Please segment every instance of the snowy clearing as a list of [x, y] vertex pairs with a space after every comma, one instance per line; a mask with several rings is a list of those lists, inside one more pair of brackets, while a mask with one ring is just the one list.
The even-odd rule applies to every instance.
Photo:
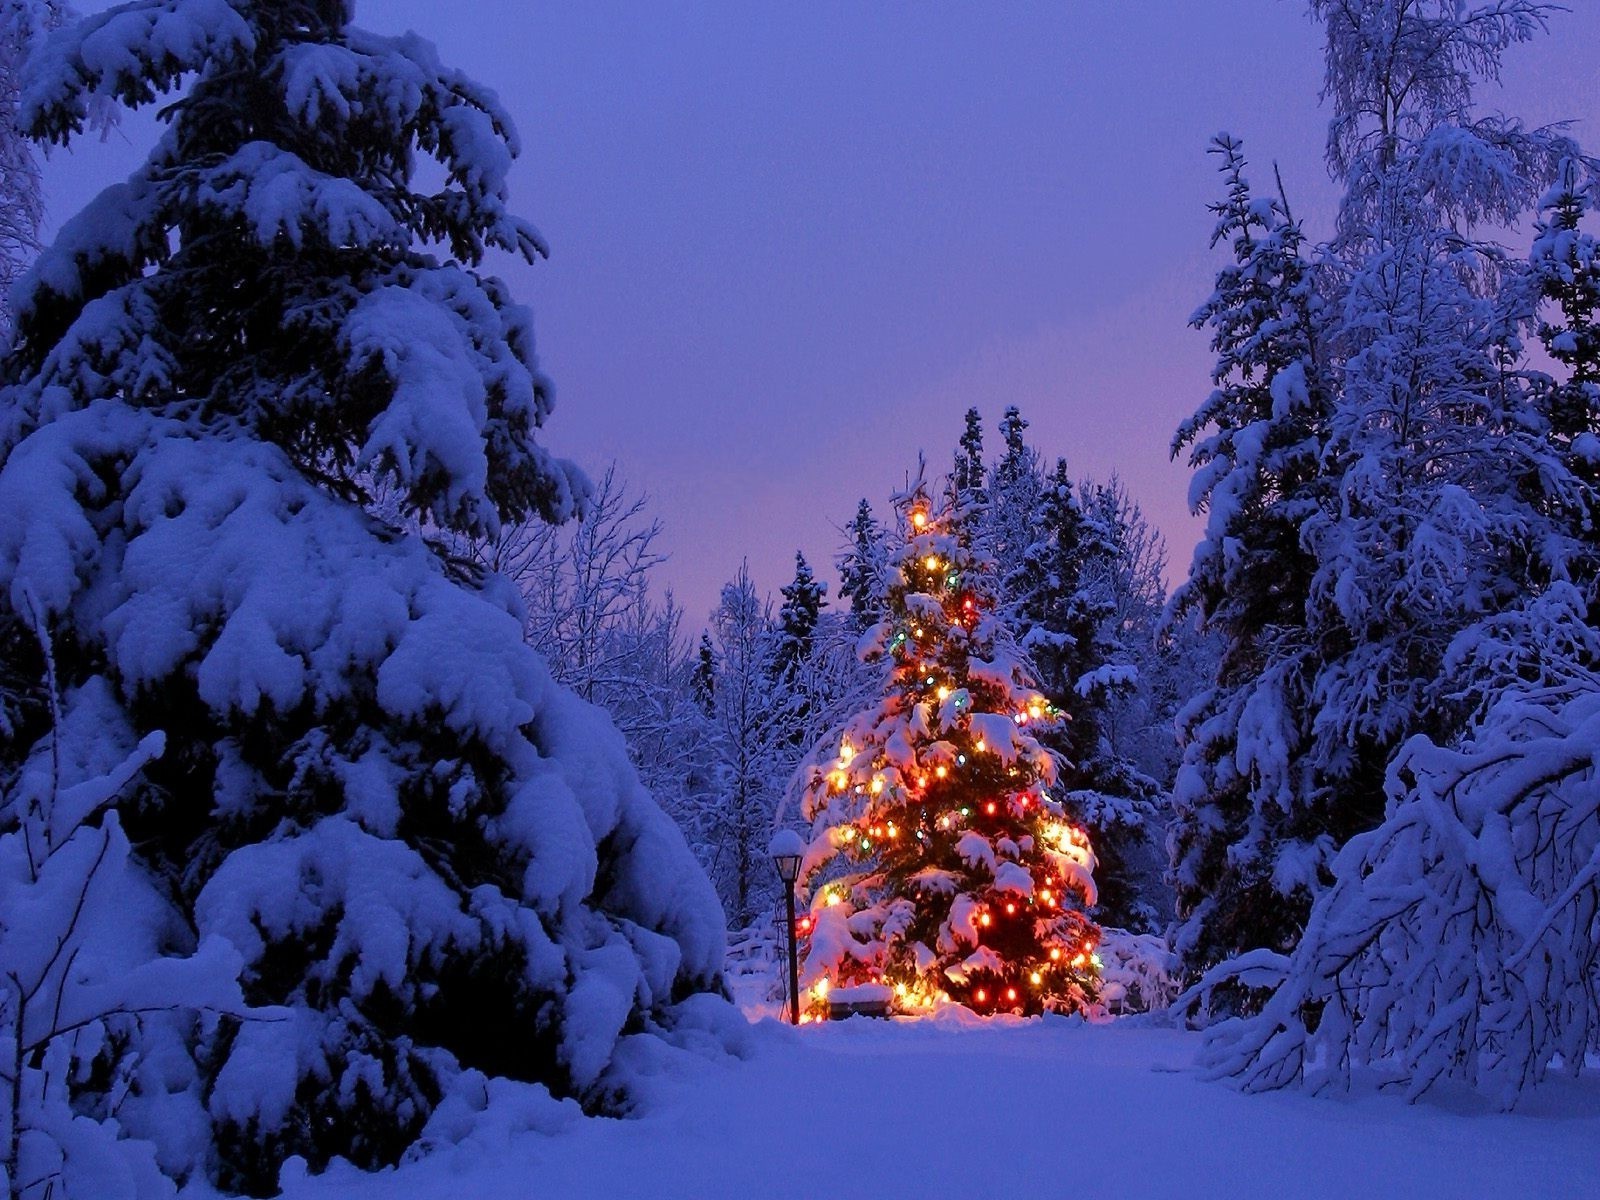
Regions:
[[476, 1138], [424, 1161], [373, 1176], [341, 1169], [288, 1187], [287, 1200], [510, 1200], [536, 1196], [715, 1200], [719, 1198], [994, 1197], [1004, 1200], [1065, 1196], [1287, 1198], [1534, 1196], [1546, 1200], [1595, 1196], [1600, 1142], [1600, 1074], [1541, 1089], [1517, 1115], [1486, 1111], [1481, 1102], [1440, 1099], [1412, 1106], [1390, 1096], [1321, 1099], [1294, 1092], [1250, 1096], [1198, 1079], [1191, 1068], [1200, 1035], [1124, 1022], [1095, 1026], [1061, 1018], [964, 1022], [953, 1016], [918, 1022], [849, 1021], [793, 1031], [768, 1019], [754, 1026], [747, 1060], [674, 1056], [648, 1086], [645, 1112], [636, 1120], [584, 1120], [571, 1111], [543, 1118], [560, 1136], [531, 1132]]

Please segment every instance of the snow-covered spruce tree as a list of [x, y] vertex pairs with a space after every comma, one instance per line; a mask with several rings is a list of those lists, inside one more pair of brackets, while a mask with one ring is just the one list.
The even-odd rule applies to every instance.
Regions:
[[709, 630], [702, 632], [694, 660], [690, 684], [692, 696], [698, 708], [708, 717], [713, 714], [716, 691], [717, 661]]
[[[603, 1108], [627, 1085], [614, 1064], [620, 1039], [672, 1026], [691, 997], [717, 987], [724, 938], [717, 902], [678, 834], [638, 783], [620, 738], [601, 715], [555, 685], [523, 638], [515, 596], [366, 512], [363, 480], [385, 481], [417, 519], [449, 532], [482, 537], [531, 513], [560, 520], [579, 506], [582, 478], [535, 442], [551, 393], [536, 367], [528, 314], [476, 266], [490, 248], [537, 256], [539, 237], [506, 210], [505, 176], [518, 144], [493, 96], [441, 63], [419, 37], [381, 38], [352, 27], [345, 0], [146, 0], [119, 6], [51, 39], [22, 110], [34, 135], [66, 141], [101, 96], [140, 106], [184, 84], [149, 163], [69, 222], [23, 284], [0, 421], [1, 610], [12, 621], [28, 596], [53, 634], [62, 695], [100, 689], [131, 739], [166, 730], [167, 752], [127, 786], [117, 806], [141, 868], [200, 938], [225, 937], [242, 956], [245, 997], [291, 1010], [290, 1020], [220, 1024], [195, 1047], [210, 1128], [168, 1127], [162, 1166], [175, 1175], [207, 1169], [223, 1187], [268, 1193], [286, 1156], [391, 1163], [424, 1136], [437, 1105], [481, 1105], [483, 1073], [535, 1081]], [[49, 735], [42, 718], [27, 714], [0, 750], [10, 771]], [[443, 164], [436, 192], [410, 184], [418, 152]]]
[[992, 566], [960, 534], [959, 513], [933, 510], [921, 478], [898, 502], [906, 531], [886, 580], [885, 617], [867, 649], [892, 658], [892, 673], [880, 701], [850, 719], [829, 761], [804, 767], [802, 815], [811, 823], [812, 840], [802, 868], [815, 920], [802, 980], [815, 1004], [839, 985], [871, 984], [887, 989], [901, 1011], [920, 1012], [953, 1001], [981, 1013], [1082, 1009], [1094, 999], [1096, 929], [1079, 906], [1095, 902], [1089, 842], [1053, 794], [1056, 761], [1031, 733], [1052, 716], [1031, 683], [996, 609]]
[[816, 633], [827, 591], [827, 584], [817, 580], [803, 553], [796, 551], [796, 574], [791, 582], [781, 588], [782, 600], [774, 632], [775, 640], [771, 668], [776, 682], [791, 683], [814, 650]]
[[0, 0], [0, 335], [9, 335], [12, 325], [10, 293], [39, 248], [37, 237], [43, 214], [40, 173], [33, 146], [18, 125], [24, 67], [30, 53], [67, 14], [65, 0]]
[[[1581, 224], [1592, 206], [1593, 180], [1585, 187], [1585, 165], [1570, 158], [1563, 163], [1556, 183], [1544, 198], [1526, 273], [1529, 319], [1545, 350], [1558, 366], [1559, 374], [1536, 372], [1531, 377], [1532, 399], [1548, 425], [1548, 434], [1563, 455], [1569, 470], [1592, 489], [1600, 482], [1600, 240]], [[1589, 511], [1567, 514], [1585, 548], [1579, 574], [1586, 583], [1600, 576], [1600, 513]]]
[[161, 1171], [173, 1162], [170, 1128], [205, 1126], [201, 1078], [185, 1052], [197, 1022], [249, 1016], [239, 989], [240, 955], [225, 939], [213, 937], [197, 948], [180, 914], [135, 862], [114, 806], [118, 798], [165, 746], [160, 731], [134, 741], [115, 699], [101, 679], [61, 696], [55, 690], [50, 633], [36, 629], [46, 668], [40, 701], [50, 714], [49, 730], [0, 787], [0, 1187], [11, 1200], [50, 1196], [66, 1200], [110, 1200], [170, 1196], [174, 1190]]
[[1334, 885], [1318, 899], [1293, 958], [1277, 960], [1283, 981], [1258, 1016], [1213, 1027], [1202, 1057], [1207, 1070], [1256, 1091], [1296, 1083], [1348, 1085], [1354, 1069], [1377, 1071], [1414, 1097], [1443, 1081], [1465, 1083], [1509, 1107], [1552, 1072], [1576, 1076], [1600, 1049], [1600, 869], [1600, 790], [1595, 775], [1600, 743], [1600, 645], [1576, 588], [1560, 583], [1524, 608], [1491, 620], [1459, 641], [1450, 668], [1492, 678], [1494, 698], [1455, 747], [1419, 736], [1408, 741], [1387, 772], [1388, 818], [1375, 830], [1352, 838], [1333, 863]]
[[988, 489], [989, 502], [984, 517], [986, 547], [996, 560], [998, 575], [1004, 591], [1015, 572], [1021, 568], [1025, 557], [1036, 536], [1032, 523], [1042, 496], [1044, 481], [1036, 450], [1026, 444], [1024, 434], [1029, 425], [1015, 405], [1006, 408], [999, 426], [1004, 446], [1001, 456], [990, 471]]
[[1183, 756], [1174, 789], [1169, 845], [1179, 919], [1174, 946], [1191, 970], [1202, 970], [1227, 957], [1258, 947], [1288, 948], [1298, 935], [1319, 876], [1336, 847], [1326, 838], [1324, 805], [1329, 802], [1304, 755], [1314, 715], [1305, 609], [1316, 565], [1301, 540], [1301, 526], [1322, 510], [1326, 488], [1319, 471], [1331, 400], [1321, 348], [1323, 319], [1299, 228], [1281, 200], [1256, 197], [1245, 178], [1242, 144], [1225, 133], [1212, 142], [1227, 186], [1212, 241], [1230, 245], [1234, 260], [1219, 273], [1216, 290], [1191, 321], [1212, 330], [1215, 390], [1173, 439], [1174, 456], [1186, 449], [1196, 473], [1190, 489], [1191, 508], [1206, 515], [1206, 532], [1170, 605], [1175, 619], [1198, 613], [1204, 630], [1222, 641], [1216, 678], [1180, 715]]
[[860, 633], [877, 624], [882, 615], [879, 603], [882, 591], [881, 582], [887, 556], [884, 531], [875, 518], [869, 502], [864, 498], [859, 501], [855, 516], [845, 530], [847, 544], [836, 561], [840, 582], [840, 595], [847, 603], [851, 625]]
[[986, 498], [986, 471], [984, 460], [982, 424], [980, 411], [974, 407], [968, 409], [964, 417], [964, 427], [955, 456], [950, 482], [951, 494], [961, 498], [966, 506], [981, 506]]
[[1109, 572], [1118, 550], [1110, 529], [1084, 511], [1078, 501], [1065, 460], [1058, 459], [1028, 523], [1034, 534], [1018, 568], [1006, 581], [1008, 622], [1016, 632], [1039, 690], [1063, 719], [1038, 731], [1038, 740], [1059, 757], [1059, 796], [1071, 820], [1087, 830], [1095, 851], [1098, 901], [1092, 913], [1099, 923], [1137, 931], [1151, 928], [1158, 914], [1140, 900], [1135, 874], [1147, 836], [1158, 785], [1113, 748], [1107, 736], [1106, 707], [1110, 697], [1137, 683], [1137, 668], [1120, 655], [1110, 636], [1113, 601], [1109, 590], [1095, 584]]

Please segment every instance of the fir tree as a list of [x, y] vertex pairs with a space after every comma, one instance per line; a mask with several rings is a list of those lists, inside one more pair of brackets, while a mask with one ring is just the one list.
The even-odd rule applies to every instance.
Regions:
[[1218, 218], [1211, 242], [1230, 246], [1234, 260], [1219, 273], [1215, 294], [1193, 315], [1192, 324], [1213, 329], [1216, 389], [1173, 439], [1174, 456], [1187, 449], [1196, 474], [1190, 490], [1191, 507], [1206, 514], [1206, 533], [1171, 604], [1176, 616], [1198, 612], [1205, 630], [1223, 643], [1216, 679], [1182, 714], [1184, 753], [1176, 784], [1169, 840], [1179, 919], [1175, 947], [1196, 970], [1248, 949], [1291, 945], [1305, 914], [1319, 865], [1331, 851], [1305, 804], [1314, 784], [1301, 765], [1315, 715], [1310, 699], [1306, 609], [1316, 565], [1300, 538], [1302, 525], [1321, 511], [1326, 490], [1319, 467], [1332, 401], [1321, 356], [1322, 316], [1300, 230], [1280, 200], [1257, 199], [1245, 178], [1242, 144], [1224, 133], [1213, 141], [1228, 194], [1212, 208]]
[[776, 645], [772, 655], [771, 668], [775, 682], [792, 684], [803, 665], [812, 656], [816, 631], [828, 585], [816, 579], [802, 552], [796, 552], [796, 577], [780, 590], [783, 597], [775, 629]]
[[1060, 760], [1061, 799], [1073, 821], [1087, 829], [1095, 849], [1098, 901], [1093, 914], [1102, 923], [1139, 931], [1152, 925], [1156, 912], [1139, 899], [1135, 872], [1147, 835], [1157, 785], [1110, 745], [1105, 710], [1110, 697], [1136, 684], [1137, 672], [1131, 662], [1120, 658], [1109, 634], [1115, 608], [1110, 590], [1096, 583], [1107, 576], [1118, 550], [1111, 529], [1085, 512], [1078, 502], [1065, 460], [1058, 460], [1029, 523], [1036, 534], [1020, 567], [1007, 582], [1012, 604], [1008, 612], [1044, 697], [1065, 719], [1036, 735]]
[[871, 652], [890, 655], [893, 671], [881, 701], [848, 721], [830, 762], [804, 770], [803, 814], [812, 824], [813, 839], [805, 864], [815, 922], [803, 977], [812, 997], [825, 997], [830, 986], [869, 983], [884, 986], [906, 1012], [955, 1001], [982, 1013], [1082, 1009], [1094, 997], [1096, 930], [1077, 905], [1094, 902], [1093, 861], [1084, 832], [1070, 824], [1054, 792], [1055, 759], [1032, 734], [1050, 719], [1044, 699], [1030, 684], [996, 607], [992, 567], [961, 535], [954, 511], [935, 513], [920, 480], [901, 501], [907, 536], [892, 561], [885, 594], [886, 616]]
[[[619, 1038], [672, 1022], [675, 1000], [720, 987], [722, 915], [680, 837], [643, 791], [610, 724], [557, 685], [522, 639], [522, 613], [510, 590], [371, 515], [369, 483], [382, 483], [414, 520], [446, 534], [483, 538], [529, 515], [561, 520], [582, 507], [583, 477], [535, 440], [552, 398], [535, 360], [529, 314], [477, 266], [491, 249], [537, 259], [543, 242], [506, 208], [506, 174], [519, 145], [498, 103], [414, 36], [378, 37], [350, 26], [347, 0], [151, 0], [121, 5], [51, 39], [21, 116], [34, 135], [65, 142], [103, 96], [136, 106], [185, 88], [161, 113], [169, 128], [145, 166], [70, 221], [23, 285], [0, 420], [0, 509], [19, 518], [0, 525], [0, 629], [17, 620], [22, 596], [53, 643], [63, 721], [97, 720], [133, 745], [162, 730], [168, 746], [116, 799], [139, 868], [176, 909], [170, 936], [231, 942], [248, 1002], [288, 1009], [287, 1019], [191, 1025], [192, 1122], [155, 1129], [163, 1167], [178, 1177], [208, 1169], [224, 1187], [267, 1194], [287, 1157], [391, 1164], [422, 1136], [451, 1136], [429, 1118], [476, 1103], [486, 1074], [536, 1081], [597, 1108], [618, 1103], [628, 1086], [612, 1054]], [[0, 747], [4, 779], [49, 739], [49, 712], [31, 704]], [[39, 676], [39, 657], [5, 641], [6, 673]], [[411, 183], [418, 152], [441, 164], [436, 184]], [[183, 1063], [168, 1052], [162, 1071], [183, 1088]]]
[[856, 515], [846, 529], [848, 543], [837, 561], [840, 583], [840, 596], [848, 602], [848, 611], [852, 626], [859, 634], [881, 620], [881, 579], [885, 565], [884, 532], [876, 520], [868, 501], [864, 498], [859, 501]]
[[984, 534], [988, 550], [994, 555], [1004, 592], [1014, 574], [1022, 567], [1024, 558], [1036, 537], [1032, 522], [1043, 493], [1043, 479], [1036, 452], [1023, 440], [1028, 424], [1016, 406], [1008, 406], [999, 425], [1004, 447], [1002, 455], [990, 473], [988, 494], [989, 500], [984, 521]]
[[951, 481], [952, 493], [960, 499], [961, 507], [980, 505], [984, 502], [986, 472], [984, 460], [982, 422], [980, 412], [974, 407], [967, 410], [964, 420], [964, 428], [955, 457]]
[[[1548, 424], [1549, 432], [1569, 471], [1592, 491], [1600, 482], [1600, 240], [1581, 226], [1590, 206], [1590, 190], [1582, 186], [1583, 165], [1571, 158], [1563, 163], [1557, 182], [1544, 199], [1527, 271], [1531, 294], [1526, 323], [1533, 326], [1546, 352], [1565, 374], [1561, 378], [1541, 372], [1532, 373], [1533, 402]], [[1585, 509], [1562, 514], [1585, 549], [1583, 564], [1576, 570], [1579, 581], [1592, 587], [1600, 572], [1600, 512]], [[1544, 304], [1548, 317], [1539, 311]]]
[[691, 692], [696, 704], [705, 715], [710, 716], [714, 711], [716, 693], [717, 661], [709, 632], [702, 630], [691, 678]]

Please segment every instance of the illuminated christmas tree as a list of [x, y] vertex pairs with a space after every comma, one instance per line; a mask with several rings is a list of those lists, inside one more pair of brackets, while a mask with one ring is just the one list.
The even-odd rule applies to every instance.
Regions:
[[964, 536], [960, 509], [935, 508], [920, 477], [897, 503], [905, 539], [889, 563], [883, 598], [884, 619], [863, 638], [863, 656], [891, 658], [884, 698], [846, 724], [835, 754], [807, 769], [802, 812], [812, 824], [812, 841], [802, 870], [814, 920], [802, 980], [813, 1016], [843, 989], [879, 984], [900, 1012], [921, 1012], [954, 1001], [982, 1014], [1082, 1010], [1095, 998], [1098, 929], [1081, 911], [1095, 901], [1094, 860], [1085, 833], [1072, 825], [1052, 791], [1056, 762], [1032, 735], [1057, 717], [1035, 689], [995, 610], [992, 564]]

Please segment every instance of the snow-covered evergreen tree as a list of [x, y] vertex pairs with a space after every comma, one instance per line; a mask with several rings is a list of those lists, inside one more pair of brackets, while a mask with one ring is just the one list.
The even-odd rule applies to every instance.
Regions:
[[[1593, 207], [1594, 182], [1584, 164], [1572, 158], [1563, 163], [1556, 183], [1544, 198], [1526, 273], [1527, 319], [1556, 367], [1556, 373], [1531, 373], [1532, 400], [1547, 423], [1549, 436], [1565, 459], [1568, 470], [1592, 491], [1600, 482], [1600, 240], [1582, 224]], [[1585, 549], [1576, 575], [1590, 585], [1600, 574], [1600, 513], [1589, 510], [1562, 513]]]
[[792, 685], [802, 666], [813, 654], [817, 629], [827, 590], [827, 584], [817, 580], [803, 553], [797, 551], [795, 578], [781, 589], [783, 601], [780, 607], [775, 628], [776, 643], [773, 651], [771, 668], [776, 681]]
[[1332, 400], [1322, 348], [1323, 319], [1300, 229], [1281, 199], [1257, 198], [1245, 177], [1242, 144], [1225, 133], [1212, 142], [1227, 186], [1211, 241], [1229, 245], [1234, 259], [1219, 273], [1216, 290], [1191, 321], [1212, 330], [1215, 390], [1173, 439], [1174, 456], [1187, 448], [1195, 471], [1189, 502], [1207, 521], [1187, 578], [1171, 599], [1175, 617], [1198, 613], [1204, 630], [1222, 641], [1214, 682], [1191, 701], [1182, 716], [1183, 759], [1175, 784], [1169, 840], [1179, 919], [1174, 947], [1195, 970], [1251, 948], [1292, 946], [1320, 871], [1332, 853], [1315, 806], [1318, 785], [1305, 754], [1313, 718], [1306, 610], [1316, 564], [1301, 540], [1301, 527], [1324, 508], [1321, 457]]
[[815, 920], [802, 982], [819, 1001], [836, 986], [870, 984], [882, 988], [904, 1012], [955, 1001], [983, 1013], [1081, 1009], [1093, 998], [1096, 929], [1077, 906], [1094, 901], [1093, 860], [1084, 831], [1070, 824], [1055, 790], [1055, 758], [1032, 734], [1050, 718], [1044, 698], [1033, 689], [996, 604], [992, 563], [970, 544], [961, 508], [935, 511], [920, 477], [899, 502], [905, 534], [886, 581], [885, 619], [864, 646], [868, 656], [888, 655], [893, 670], [879, 699], [848, 722], [824, 761], [802, 767], [803, 815], [811, 824], [811, 842], [802, 869]]
[[1114, 608], [1110, 591], [1096, 584], [1110, 574], [1118, 551], [1111, 529], [1088, 514], [1079, 503], [1065, 460], [1058, 459], [1029, 522], [1034, 536], [1017, 570], [1007, 579], [1007, 616], [1032, 667], [1035, 684], [1064, 720], [1035, 736], [1059, 757], [1060, 798], [1072, 820], [1087, 830], [1095, 849], [1098, 901], [1093, 914], [1100, 923], [1137, 931], [1153, 926], [1156, 910], [1140, 900], [1135, 875], [1149, 831], [1157, 785], [1114, 748], [1107, 735], [1106, 709], [1110, 698], [1137, 684], [1137, 666], [1120, 655], [1111, 637]]
[[38, 232], [44, 211], [39, 168], [34, 147], [18, 123], [23, 81], [23, 70], [29, 55], [52, 28], [59, 26], [70, 11], [63, 0], [0, 0], [0, 335], [9, 335], [12, 325], [11, 292], [38, 250]]
[[[522, 610], [505, 582], [483, 578], [367, 512], [367, 480], [384, 482], [415, 521], [459, 536], [486, 537], [531, 514], [558, 520], [578, 510], [584, 481], [535, 441], [552, 396], [535, 362], [529, 315], [478, 264], [491, 249], [537, 258], [540, 238], [507, 210], [505, 181], [518, 141], [492, 95], [443, 65], [420, 37], [378, 37], [351, 26], [346, 0], [135, 0], [52, 37], [21, 111], [34, 135], [66, 141], [103, 96], [138, 106], [181, 87], [148, 163], [73, 219], [23, 282], [0, 422], [0, 534], [0, 609], [12, 624], [30, 603], [54, 641], [61, 696], [103, 695], [106, 720], [138, 740], [164, 729], [167, 751], [127, 783], [115, 807], [142, 873], [200, 940], [222, 938], [240, 955], [245, 998], [290, 1010], [289, 1020], [202, 1025], [190, 1046], [209, 1125], [166, 1128], [161, 1166], [176, 1177], [206, 1169], [224, 1186], [267, 1193], [284, 1158], [392, 1163], [421, 1137], [446, 1098], [459, 1114], [483, 1103], [483, 1073], [537, 1081], [601, 1107], [627, 1092], [613, 1055], [622, 1037], [670, 1028], [691, 996], [717, 988], [724, 937], [717, 902], [679, 835], [642, 788], [610, 723], [558, 686], [522, 638]], [[8, 775], [36, 756], [50, 726], [38, 704], [23, 707], [0, 751]], [[6, 639], [7, 675], [38, 673], [19, 639]], [[427, 190], [411, 183], [417, 154], [442, 166]]]
[[1559, 584], [1527, 606], [1485, 623], [1459, 640], [1447, 668], [1491, 680], [1491, 698], [1456, 746], [1443, 746], [1422, 735], [1407, 742], [1387, 773], [1388, 812], [1380, 827], [1351, 839], [1334, 861], [1334, 885], [1315, 902], [1305, 934], [1291, 958], [1258, 959], [1253, 968], [1282, 978], [1261, 1014], [1211, 1029], [1203, 1059], [1210, 1071], [1256, 1091], [1296, 1083], [1349, 1085], [1354, 1069], [1377, 1070], [1415, 1097], [1442, 1082], [1463, 1082], [1509, 1107], [1552, 1073], [1576, 1076], [1600, 1049], [1600, 941], [1594, 936], [1600, 903], [1600, 800], [1595, 768], [1600, 747], [1600, 640], [1586, 618], [1586, 601], [1571, 585]]
[[881, 579], [885, 569], [887, 554], [884, 531], [875, 518], [870, 503], [864, 498], [859, 501], [857, 513], [846, 528], [847, 544], [837, 560], [841, 598], [847, 602], [851, 624], [859, 632], [863, 632], [881, 620]]
[[990, 471], [988, 490], [989, 501], [984, 516], [984, 537], [988, 549], [995, 559], [1003, 593], [1009, 585], [1008, 581], [1020, 568], [1037, 535], [1032, 525], [1045, 486], [1037, 452], [1026, 443], [1024, 434], [1029, 425], [1016, 405], [1006, 407], [999, 428], [1004, 446], [1001, 456]]
[[950, 482], [952, 495], [959, 498], [960, 507], [981, 506], [986, 498], [986, 469], [984, 461], [982, 422], [980, 411], [976, 407], [967, 409], [964, 418], [964, 427], [955, 456]]
[[716, 693], [717, 661], [709, 631], [702, 631], [695, 657], [691, 677], [691, 693], [696, 704], [705, 715], [709, 716], [713, 713]]

